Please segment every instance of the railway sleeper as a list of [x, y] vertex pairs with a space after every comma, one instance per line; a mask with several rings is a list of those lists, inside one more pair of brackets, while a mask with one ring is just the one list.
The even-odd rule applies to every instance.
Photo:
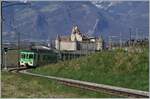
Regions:
[[94, 86], [87, 85], [76, 83], [64, 81], [58, 81], [61, 83], [68, 86], [75, 87], [83, 89], [91, 90], [92, 91], [106, 93], [107, 94], [120, 96], [124, 97], [128, 98], [126, 97], [139, 98], [148, 98], [148, 97], [141, 95], [135, 94], [131, 93], [133, 94], [127, 92], [123, 92], [115, 90], [103, 88], [98, 87]]

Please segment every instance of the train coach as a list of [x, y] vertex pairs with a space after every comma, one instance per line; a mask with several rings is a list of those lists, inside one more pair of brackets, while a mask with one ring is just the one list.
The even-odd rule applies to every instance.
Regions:
[[21, 50], [20, 53], [20, 57], [19, 62], [20, 66], [35, 67], [40, 66], [38, 65], [43, 65], [51, 63], [56, 63], [57, 61], [57, 53], [52, 50], [39, 50], [41, 51], [37, 50], [39, 51], [35, 50]]
[[81, 56], [85, 56], [87, 54], [80, 51], [60, 51], [55, 49], [51, 49], [46, 47], [40, 46], [34, 46], [36, 47], [28, 48], [23, 48], [19, 50], [17, 49], [10, 49], [10, 47], [5, 55], [4, 51], [5, 52], [3, 49], [2, 62], [3, 60], [2, 65], [3, 63], [2, 67], [4, 68], [5, 66], [10, 67], [10, 68], [15, 67], [19, 65], [21, 67], [34, 67], [41, 66], [53, 63], [57, 63], [59, 61], [64, 61], [68, 60], [75, 59]]

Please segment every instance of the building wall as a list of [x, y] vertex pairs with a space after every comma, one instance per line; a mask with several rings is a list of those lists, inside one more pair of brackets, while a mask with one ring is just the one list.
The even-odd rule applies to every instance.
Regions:
[[103, 42], [96, 42], [96, 50], [102, 50], [103, 48]]
[[98, 51], [103, 49], [103, 41], [99, 39], [98, 41], [92, 42], [94, 41], [89, 42], [75, 41], [59, 41], [57, 38], [55, 41], [55, 48], [58, 50], [65, 50], [72, 51], [79, 50], [83, 50], [87, 51], [85, 50], [93, 51], [97, 50]]
[[82, 41], [82, 36], [78, 34], [75, 34], [77, 41]]
[[96, 43], [94, 42], [80, 42], [79, 44], [80, 50], [91, 50], [89, 51], [93, 50], [96, 50], [97, 46], [96, 48]]
[[56, 39], [55, 42], [55, 47], [58, 51], [60, 48], [60, 43], [58, 39]]
[[60, 41], [62, 42], [56, 41], [55, 44], [56, 44], [55, 47], [56, 49], [61, 50], [66, 50], [70, 51], [77, 50], [87, 50], [91, 51], [94, 50], [92, 51], [98, 50], [102, 50], [103, 48], [103, 43], [101, 42], [74, 42], [70, 41], [72, 42]]
[[77, 46], [76, 42], [67, 42], [63, 41], [65, 42], [61, 41], [60, 44], [60, 50], [71, 50], [69, 51], [73, 50], [77, 50]]
[[76, 33], [77, 34], [71, 34], [71, 41], [76, 41], [74, 40], [81, 41], [82, 41], [82, 36], [81, 35]]

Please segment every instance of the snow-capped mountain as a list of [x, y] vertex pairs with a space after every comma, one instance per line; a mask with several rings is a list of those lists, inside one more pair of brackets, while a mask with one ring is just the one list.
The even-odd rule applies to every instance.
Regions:
[[105, 10], [106, 10], [111, 7], [113, 6], [117, 6], [116, 5], [124, 2], [120, 1], [111, 1], [102, 0], [98, 1], [92, 1], [92, 5], [93, 4], [98, 8]]
[[[149, 14], [149, 2], [147, 1], [101, 1], [93, 4], [100, 7], [97, 8], [99, 8], [105, 17], [107, 17], [107, 19], [106, 19], [109, 23], [109, 27], [106, 29], [104, 31], [111, 34], [112, 35], [119, 34], [120, 31], [124, 36], [128, 37], [130, 35], [126, 35], [129, 34], [129, 28], [132, 28], [132, 31], [134, 35], [136, 31], [136, 28], [140, 35], [141, 36], [143, 32], [143, 34], [148, 36], [149, 28], [149, 18], [148, 20]], [[115, 32], [117, 33], [114, 33]]]
[[[62, 35], [70, 35], [71, 31], [73, 25], [78, 25], [82, 33], [87, 33], [90, 35], [98, 36], [101, 35], [106, 39], [107, 39], [109, 35], [118, 35], [120, 32], [124, 38], [128, 38], [129, 34], [129, 28], [132, 28], [132, 32], [134, 33], [136, 28], [140, 31], [139, 32], [145, 35], [148, 35], [149, 27], [149, 2], [141, 1], [120, 1], [122, 2], [114, 1], [110, 1], [92, 2], [88, 1], [84, 2], [80, 1], [62, 1], [60, 2], [52, 1], [47, 2], [41, 1], [38, 2], [30, 2], [30, 5], [18, 5], [5, 8], [3, 8], [3, 15], [5, 19], [5, 21], [3, 25], [3, 38], [9, 40], [15, 40], [17, 36], [16, 32], [20, 32], [21, 36], [22, 39], [37, 40], [42, 40], [53, 39], [55, 38], [57, 34]], [[14, 26], [15, 28], [17, 30], [14, 30]]]

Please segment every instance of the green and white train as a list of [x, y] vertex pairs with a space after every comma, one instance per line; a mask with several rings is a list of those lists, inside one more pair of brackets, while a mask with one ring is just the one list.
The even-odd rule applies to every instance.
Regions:
[[41, 51], [33, 50], [21, 50], [20, 53], [20, 57], [19, 62], [20, 66], [35, 67], [41, 65], [43, 65], [51, 63], [56, 63], [57, 61], [57, 53], [52, 50], [45, 51], [39, 50]]

